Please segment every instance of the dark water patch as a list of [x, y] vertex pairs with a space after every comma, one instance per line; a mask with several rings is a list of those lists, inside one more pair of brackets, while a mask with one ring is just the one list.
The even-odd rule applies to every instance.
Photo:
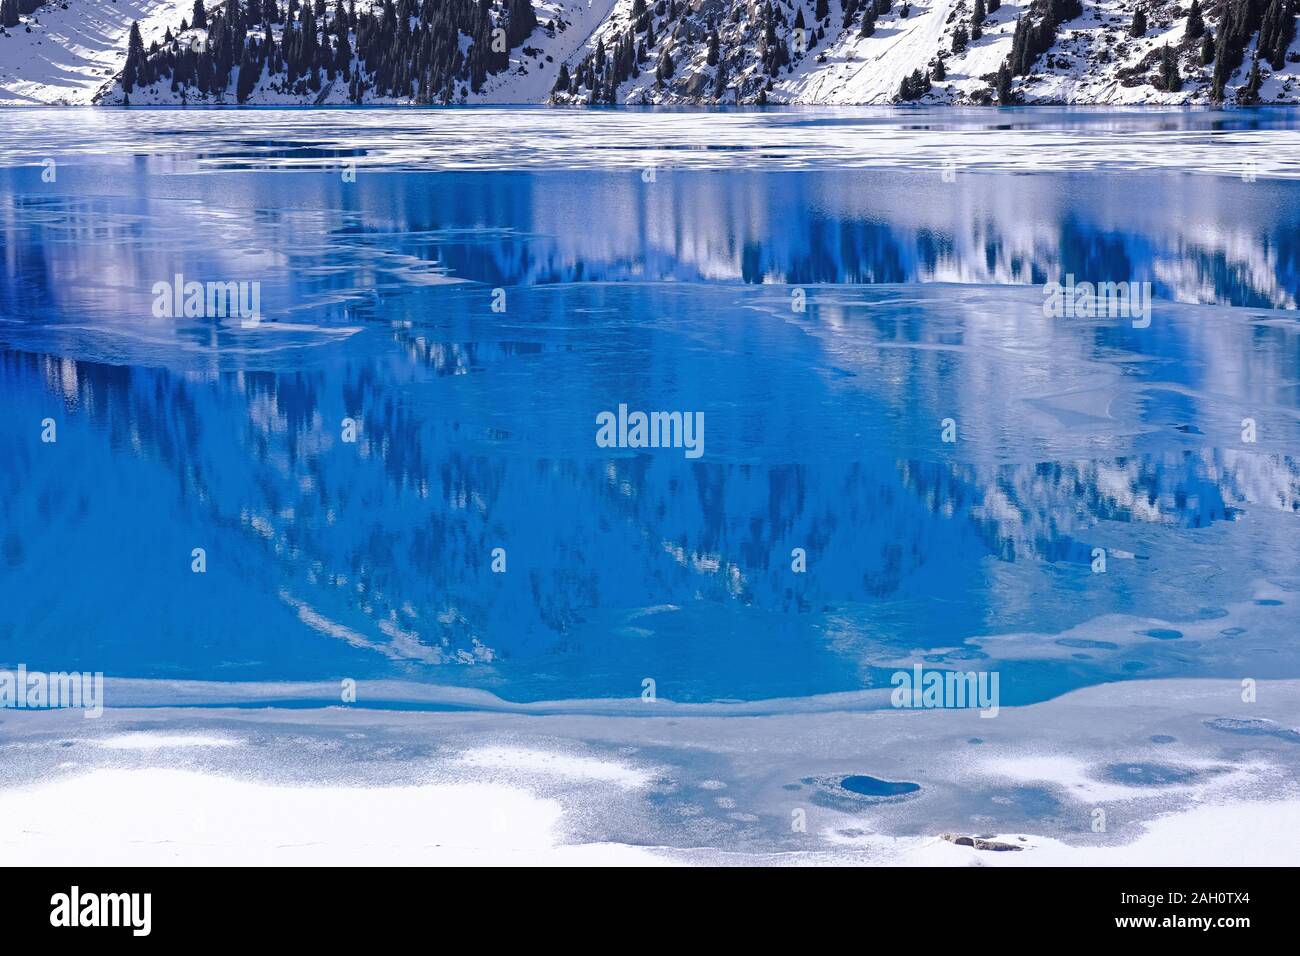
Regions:
[[1160, 628], [1154, 628], [1139, 632], [1143, 635], [1160, 640], [1175, 640], [1183, 638], [1182, 632], [1174, 629]]
[[1107, 766], [1102, 772], [1105, 779], [1128, 786], [1166, 786], [1192, 783], [1206, 776], [1204, 772], [1190, 768], [1154, 763], [1120, 763]]
[[816, 778], [816, 786], [811, 796], [812, 803], [846, 813], [859, 812], [869, 806], [881, 807], [915, 799], [921, 790], [920, 785], [909, 781], [891, 781], [867, 775], [855, 774], [846, 776], [833, 776]]
[[1224, 637], [1230, 639], [1238, 637], [1247, 632], [1247, 629], [1243, 627], [1231, 627], [1220, 630], [1219, 634]]
[[1038, 787], [1019, 787], [1008, 790], [998, 791], [990, 795], [989, 800], [997, 806], [1015, 811], [1020, 817], [1037, 820], [1055, 818], [1061, 815], [1063, 807], [1061, 800], [1049, 790]]
[[889, 798], [902, 796], [919, 791], [920, 785], [906, 781], [892, 782], [866, 775], [851, 775], [841, 780], [841, 786], [853, 793], [863, 796], [878, 798]]
[[1254, 602], [1257, 606], [1282, 606], [1283, 602], [1275, 599], [1259, 599]]
[[1119, 650], [1119, 645], [1113, 642], [1075, 638], [1062, 638], [1055, 641], [1057, 645], [1065, 647], [1094, 649]]
[[1175, 742], [1176, 738], [1172, 736], [1160, 734], [1150, 736], [1151, 742], [1158, 744], [1170, 744]]

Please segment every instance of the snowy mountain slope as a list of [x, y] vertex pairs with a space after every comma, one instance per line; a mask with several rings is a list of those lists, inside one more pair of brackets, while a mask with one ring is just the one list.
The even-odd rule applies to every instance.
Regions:
[[[852, 102], [890, 102], [899, 89], [901, 80], [919, 66], [924, 69], [942, 45], [945, 33], [950, 28], [949, 17], [963, 0], [923, 0], [911, 5], [909, 16], [879, 26], [871, 38], [859, 38], [856, 31], [847, 31], [820, 57], [800, 64], [791, 77], [777, 84], [778, 98], [801, 102], [847, 103]], [[997, 71], [1000, 58], [982, 72]]]
[[[519, 50], [511, 52], [510, 69], [489, 78], [475, 101], [497, 104], [544, 103], [553, 88], [561, 65], [585, 50], [591, 35], [606, 21], [619, 0], [535, 0], [534, 5], [539, 25]], [[547, 26], [551, 21], [557, 24], [557, 30], [549, 30]], [[523, 51], [537, 51], [533, 56]]]
[[[898, 102], [901, 82], [916, 70], [925, 75], [942, 58], [945, 77], [934, 81], [918, 102], [965, 104], [994, 102], [997, 70], [1011, 56], [1016, 20], [1031, 13], [1030, 0], [1009, 0], [982, 19], [982, 37], [970, 39], [963, 49], [953, 41], [959, 29], [971, 32], [975, 0], [898, 0], [876, 18], [874, 33], [861, 36], [862, 13], [851, 1], [829, 0], [824, 18], [816, 20], [817, 0], [774, 0], [769, 4], [748, 3], [739, 19], [711, 15], [719, 0], [689, 0], [649, 49], [639, 75], [618, 84], [617, 102], [681, 104], [720, 100], [801, 104], [884, 104]], [[1037, 59], [1031, 72], [1012, 81], [1017, 103], [1174, 104], [1210, 102], [1212, 66], [1202, 64], [1197, 42], [1184, 40], [1191, 3], [1177, 0], [1084, 0], [1082, 15], [1062, 24], [1055, 43]], [[1296, 37], [1282, 70], [1273, 71], [1264, 63], [1261, 102], [1300, 103], [1300, 37]], [[608, 51], [629, 28], [631, 0], [623, 0], [589, 43], [584, 55], [569, 62], [571, 72], [602, 43]], [[777, 41], [790, 49], [790, 63], [774, 73], [761, 62], [761, 7], [773, 10]], [[1176, 92], [1158, 88], [1156, 62], [1165, 43], [1175, 52], [1184, 86]], [[1228, 2], [1207, 2], [1205, 23], [1216, 36]], [[1256, 46], [1253, 39], [1229, 87], [1244, 84]], [[713, 23], [721, 52], [717, 66], [708, 63], [706, 34]], [[555, 93], [557, 102], [589, 101], [589, 87]], [[674, 64], [672, 78], [655, 77], [655, 67], [667, 50]], [[1139, 8], [1147, 15], [1149, 28], [1136, 39], [1129, 32]], [[804, 22], [809, 48], [800, 55], [794, 39], [798, 18]], [[729, 95], [719, 97], [709, 88], [720, 70], [726, 73]], [[1298, 8], [1292, 3], [1289, 14], [1293, 23]]]
[[[505, 52], [509, 62], [497, 72], [488, 74], [478, 91], [459, 81], [454, 96], [433, 102], [500, 104], [545, 103], [562, 63], [583, 50], [590, 36], [606, 19], [617, 0], [531, 0], [537, 25], [520, 44]], [[250, 105], [341, 105], [356, 102], [346, 81], [333, 76], [305, 89], [284, 88], [283, 77], [266, 70], [245, 100]], [[166, 78], [131, 91], [128, 99], [132, 105], [170, 104], [232, 103], [237, 101], [235, 91], [241, 66], [235, 66], [227, 91], [207, 94], [189, 87], [182, 92], [171, 88]], [[181, 32], [178, 14], [170, 26], [179, 49], [210, 43], [209, 30], [191, 27]], [[420, 98], [371, 92], [362, 98], [367, 104], [396, 105], [418, 102]], [[99, 101], [108, 104], [122, 103], [125, 93], [119, 80], [117, 87], [103, 92]], [[383, 12], [383, 0], [354, 1], [357, 12]], [[283, 46], [286, 28], [275, 22], [269, 30], [274, 42]], [[461, 32], [457, 41], [462, 53], [473, 48], [473, 38]], [[353, 55], [350, 72], [365, 71], [360, 56]], [[214, 3], [212, 13], [221, 8]], [[337, 2], [330, 0], [329, 9]]]
[[122, 69], [131, 22], [138, 20], [145, 43], [160, 38], [168, 25], [173, 25], [188, 12], [193, 0], [69, 0], [65, 2], [48, 2], [22, 18], [21, 25], [8, 28], [0, 38], [0, 105], [89, 105], [98, 89], [114, 78]]
[[[793, 0], [531, 0], [535, 20], [516, 30], [517, 0], [350, 0], [346, 46], [339, 48], [337, 0], [310, 0], [316, 14], [294, 0], [278, 3], [279, 18], [263, 22], [259, 0], [230, 37], [236, 49], [214, 81], [199, 81], [186, 51], [209, 41], [206, 29], [179, 30], [193, 0], [70, 0], [46, 3], [0, 40], [0, 103], [70, 103], [195, 104], [208, 102], [283, 105], [365, 103], [622, 104], [701, 105], [718, 103], [885, 104], [907, 100], [930, 104], [1047, 103], [1096, 104], [1191, 104], [1212, 102], [1214, 65], [1187, 29], [1192, 0], [1083, 0], [1080, 15], [1059, 24], [1051, 44], [999, 92], [999, 70], [1012, 58], [1017, 22], [1040, 23], [1049, 0]], [[1284, 57], [1262, 55], [1256, 95], [1247, 82], [1265, 29], [1254, 25], [1240, 64], [1222, 83], [1225, 101], [1300, 103], [1300, 38], [1293, 35]], [[173, 40], [148, 53], [147, 81], [127, 91], [121, 79], [131, 18], [139, 18], [146, 50], [170, 28]], [[1211, 40], [1242, 5], [1254, 5], [1256, 22], [1265, 6], [1279, 4], [1294, 25], [1300, 0], [1207, 0], [1202, 13]], [[286, 30], [293, 50], [306, 29], [313, 36], [309, 62], [286, 65]], [[504, 49], [485, 54], [487, 26], [513, 33]], [[1180, 85], [1171, 88], [1161, 76], [1162, 58], [1174, 60]], [[439, 65], [427, 66], [431, 54], [449, 42], [454, 49]], [[375, 46], [374, 34], [382, 26], [394, 47]], [[240, 87], [240, 70], [258, 70], [257, 79]], [[1134, 17], [1141, 11], [1148, 27], [1133, 37]], [[249, 64], [240, 63], [240, 50], [254, 51]], [[985, 12], [977, 32], [976, 9]], [[906, 93], [909, 77], [919, 86]]]

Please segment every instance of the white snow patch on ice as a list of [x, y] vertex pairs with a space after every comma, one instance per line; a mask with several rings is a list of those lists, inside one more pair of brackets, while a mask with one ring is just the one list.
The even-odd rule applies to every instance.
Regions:
[[461, 755], [458, 762], [466, 766], [484, 769], [502, 770], [527, 774], [548, 774], [567, 778], [611, 783], [627, 789], [640, 788], [650, 782], [650, 775], [645, 771], [619, 762], [557, 752], [505, 746], [489, 746], [469, 750]]
[[30, 787], [0, 791], [0, 816], [7, 824], [2, 844], [9, 865], [379, 865], [655, 864], [662, 861], [643, 848], [611, 844], [559, 845], [556, 837], [561, 804], [512, 787], [481, 783], [387, 787], [265, 785], [217, 775], [166, 769], [131, 770], [103, 769]]
[[168, 734], [148, 732], [132, 732], [98, 739], [92, 741], [95, 745], [106, 749], [119, 750], [151, 750], [174, 748], [226, 747], [238, 746], [240, 742], [232, 738], [215, 736], [180, 734]]

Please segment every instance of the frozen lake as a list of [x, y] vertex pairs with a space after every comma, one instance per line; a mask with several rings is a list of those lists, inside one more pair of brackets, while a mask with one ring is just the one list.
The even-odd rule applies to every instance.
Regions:
[[[510, 703], [639, 698], [648, 679], [660, 698], [689, 703], [805, 700], [836, 692], [877, 707], [894, 671], [915, 665], [999, 671], [1003, 705], [1025, 704], [1105, 681], [1176, 677], [1299, 678], [1300, 342], [1300, 125], [1291, 111], [686, 111], [370, 110], [7, 110], [0, 120], [0, 662], [137, 680], [182, 679], [262, 685], [352, 679], [397, 682], [386, 703], [471, 705], [480, 700], [435, 689], [478, 689]], [[600, 446], [596, 417], [620, 407], [703, 416], [703, 450]], [[1044, 287], [1064, 281], [1150, 284], [1147, 320], [1046, 314]], [[183, 281], [257, 284], [260, 320], [159, 314], [157, 287]]]

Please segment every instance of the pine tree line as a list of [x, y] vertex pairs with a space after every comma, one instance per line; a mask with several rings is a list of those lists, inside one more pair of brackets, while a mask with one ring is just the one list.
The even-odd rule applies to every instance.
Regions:
[[[729, 77], [723, 60], [719, 19], [711, 16], [697, 20], [687, 18], [687, 4], [678, 0], [658, 0], [652, 8], [643, 0], [634, 0], [629, 28], [607, 45], [608, 35], [598, 38], [596, 49], [571, 68], [563, 64], [552, 93], [559, 99], [597, 104], [617, 103], [619, 85], [644, 73], [653, 74], [656, 86], [666, 86], [679, 72], [679, 56], [703, 42], [705, 65], [715, 70], [706, 94], [718, 102], [737, 92], [729, 90]], [[789, 26], [783, 11], [764, 0], [752, 29], [757, 36], [756, 50], [762, 73], [773, 78], [793, 62], [790, 47], [777, 28]], [[800, 6], [792, 26], [803, 31], [808, 51], [824, 36], [824, 27], [810, 28]], [[830, 17], [827, 0], [814, 0], [814, 16]], [[738, 7], [733, 9], [733, 22], [737, 22]]]
[[1260, 56], [1267, 61], [1274, 70], [1283, 69], [1287, 52], [1295, 37], [1297, 6], [1296, 0], [1271, 0], [1261, 21], [1259, 44]]
[[[510, 51], [528, 39], [538, 25], [530, 0], [387, 0], [366, 12], [358, 12], [354, 1], [335, 0], [332, 11], [326, 1], [230, 0], [211, 14], [196, 0], [192, 17], [193, 27], [207, 29], [206, 42], [184, 42], [181, 37], [191, 26], [183, 20], [176, 36], [169, 29], [163, 40], [144, 50], [137, 24], [132, 27], [121, 83], [127, 99], [135, 89], [169, 79], [172, 92], [213, 96], [228, 93], [234, 80], [237, 101], [245, 102], [266, 74], [270, 90], [300, 96], [320, 93], [328, 83], [346, 82], [350, 100], [360, 102], [367, 96], [412, 100], [418, 103], [450, 102], [468, 90], [479, 91], [488, 76], [507, 69]], [[472, 38], [468, 48], [461, 51], [461, 32]]]
[[1083, 12], [1080, 0], [1032, 0], [1027, 13], [1017, 19], [1008, 64], [1012, 76], [1028, 75], [1037, 59], [1054, 45], [1061, 24], [1081, 16]]
[[923, 74], [918, 68], [902, 79], [897, 99], [901, 101], [908, 101], [919, 99], [932, 89], [931, 74], [927, 72]]
[[1244, 50], [1250, 39], [1258, 28], [1262, 15], [1260, 0], [1224, 0], [1216, 44], [1212, 94], [1215, 100], [1223, 100], [1227, 82], [1240, 66], [1244, 57]]
[[[229, 0], [210, 11], [195, 0], [192, 25], [207, 32], [204, 42], [194, 43], [186, 23], [146, 49], [134, 25], [120, 85], [128, 98], [138, 88], [169, 80], [172, 92], [209, 97], [230, 93], [243, 103], [259, 88], [301, 98], [321, 93], [330, 84], [343, 82], [352, 101], [384, 97], [421, 103], [449, 103], [481, 89], [487, 78], [508, 68], [510, 54], [539, 27], [531, 0], [386, 0], [360, 13], [352, 0]], [[782, 4], [760, 0], [753, 23], [743, 20], [740, 5], [698, 16], [684, 0], [633, 0], [630, 21], [619, 33], [606, 33], [578, 64], [562, 64], [552, 93], [560, 102], [617, 103], [619, 86], [648, 72], [659, 86], [682, 90], [682, 64], [703, 62], [713, 73], [687, 90], [690, 96], [763, 98], [774, 79], [818, 45], [831, 25], [829, 0], [797, 0], [789, 20]], [[1279, 70], [1295, 37], [1298, 0], [1221, 0], [1217, 34], [1211, 33], [1199, 0], [1192, 0], [1181, 47], [1199, 51], [1201, 64], [1214, 64], [1213, 96], [1221, 100], [1255, 33], [1259, 34], [1258, 58]], [[1055, 44], [1061, 25], [1083, 14], [1081, 0], [1034, 0], [1016, 23], [1009, 56], [997, 75], [994, 92], [999, 103], [1015, 102], [1014, 77], [1030, 74], [1039, 58]], [[840, 0], [842, 29], [869, 38], [893, 0]], [[985, 19], [999, 7], [999, 0], [974, 0], [970, 17], [957, 22], [950, 47], [956, 55], [981, 38]], [[946, 78], [943, 51], [900, 83], [897, 99], [914, 101]], [[1155, 84], [1166, 91], [1182, 89], [1177, 48], [1160, 50]], [[738, 45], [758, 68], [744, 74], [743, 88], [729, 89], [728, 65], [736, 63]], [[1238, 99], [1257, 95], [1263, 81], [1259, 66], [1254, 65]], [[1148, 33], [1145, 8], [1138, 7], [1129, 29], [1136, 37]], [[20, 0], [0, 0], [0, 22], [14, 18]], [[724, 26], [731, 57], [723, 49]]]

